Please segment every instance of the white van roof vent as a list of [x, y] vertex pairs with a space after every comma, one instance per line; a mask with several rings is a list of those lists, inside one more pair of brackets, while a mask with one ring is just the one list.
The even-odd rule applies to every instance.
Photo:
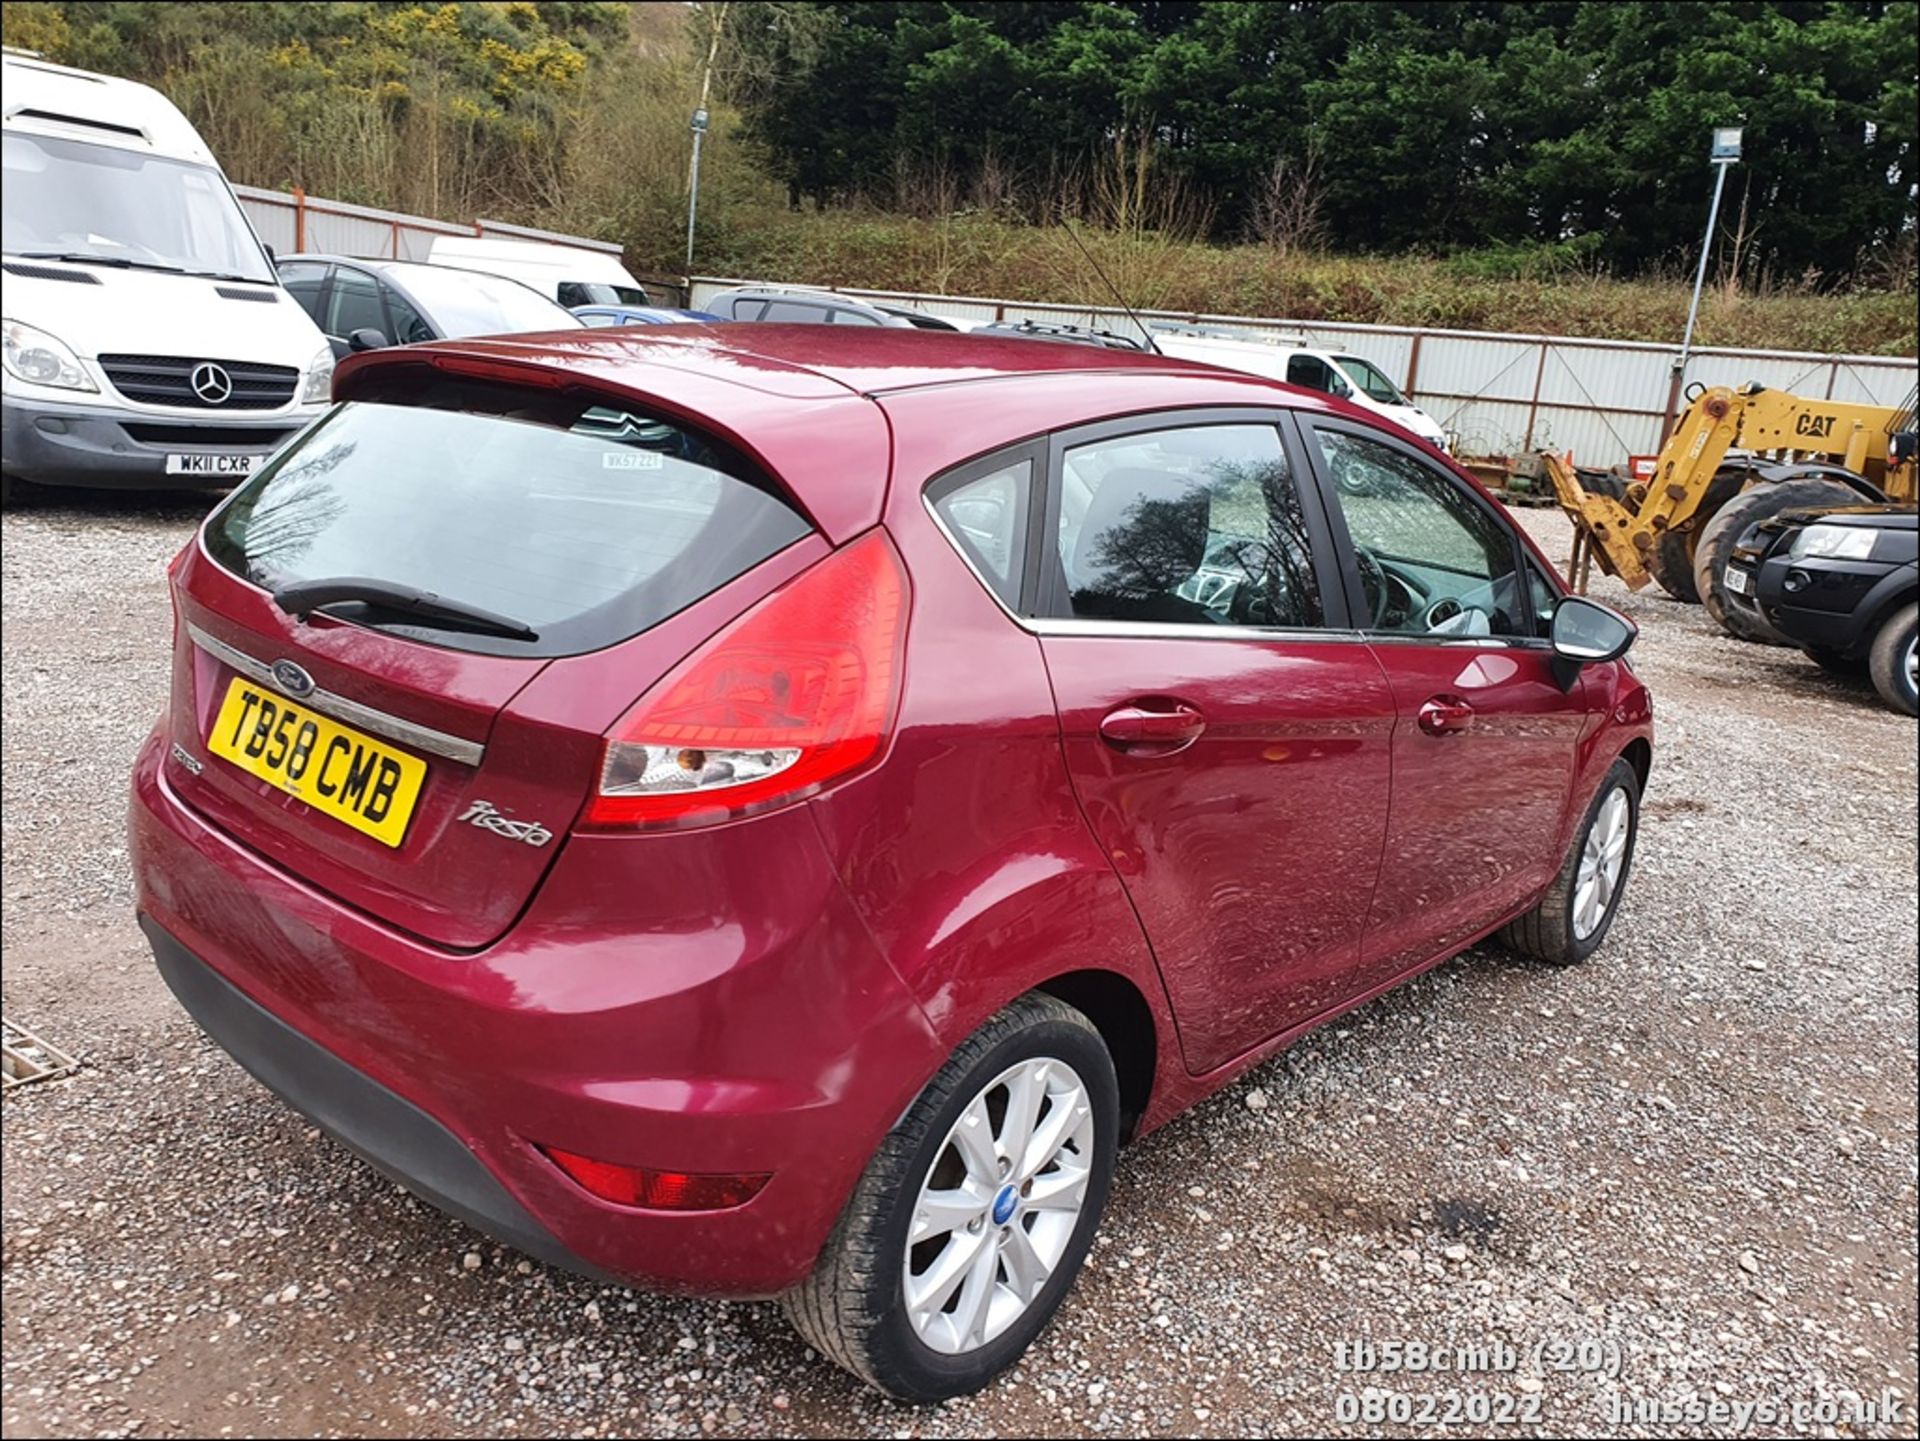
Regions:
[[9, 261], [4, 263], [4, 269], [7, 273], [28, 278], [95, 285], [102, 283], [92, 272], [61, 269], [21, 262]]
[[93, 118], [61, 114], [33, 108], [23, 108], [12, 113], [12, 119], [31, 119], [84, 129], [106, 132], [142, 140], [149, 140], [147, 133], [138, 127], [117, 124]]

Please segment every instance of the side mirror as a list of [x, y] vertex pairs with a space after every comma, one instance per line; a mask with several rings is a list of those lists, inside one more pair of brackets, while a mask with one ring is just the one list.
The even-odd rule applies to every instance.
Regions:
[[348, 338], [349, 348], [355, 352], [386, 348], [390, 343], [384, 333], [375, 328], [360, 328], [351, 332]]
[[271, 244], [263, 242], [262, 247], [268, 260], [270, 265], [277, 265], [277, 256], [274, 248]]
[[1567, 690], [1582, 665], [1611, 662], [1625, 655], [1637, 637], [1637, 628], [1631, 620], [1612, 608], [1583, 596], [1569, 596], [1560, 599], [1553, 612], [1550, 635], [1555, 658], [1553, 672]]

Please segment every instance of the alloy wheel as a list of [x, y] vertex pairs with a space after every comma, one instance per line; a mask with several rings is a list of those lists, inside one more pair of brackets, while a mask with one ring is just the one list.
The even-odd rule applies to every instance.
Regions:
[[1091, 1099], [1081, 1077], [1063, 1060], [1038, 1056], [1007, 1069], [975, 1095], [949, 1131], [918, 1191], [910, 1221], [901, 1273], [907, 1313], [916, 1336], [932, 1350], [953, 1356], [976, 1350], [1006, 1331], [1039, 1297], [1071, 1243], [1085, 1206], [1094, 1158], [1095, 1122]]
[[1608, 913], [1620, 881], [1632, 826], [1632, 807], [1626, 790], [1616, 786], [1604, 799], [1586, 835], [1576, 876], [1572, 921], [1575, 940], [1584, 941], [1595, 932]]

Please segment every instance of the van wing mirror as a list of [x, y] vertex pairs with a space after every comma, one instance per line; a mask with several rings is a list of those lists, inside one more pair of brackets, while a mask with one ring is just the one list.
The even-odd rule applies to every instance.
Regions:
[[349, 348], [355, 352], [386, 348], [390, 343], [386, 335], [376, 328], [367, 327], [353, 330], [348, 337]]

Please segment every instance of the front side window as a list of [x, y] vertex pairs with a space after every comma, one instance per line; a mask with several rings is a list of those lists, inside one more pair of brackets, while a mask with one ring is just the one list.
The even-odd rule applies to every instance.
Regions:
[[391, 337], [396, 344], [422, 343], [436, 338], [432, 328], [409, 301], [391, 286], [382, 286], [383, 294], [391, 324]]
[[341, 266], [336, 272], [327, 307], [327, 319], [322, 328], [327, 335], [349, 340], [356, 330], [370, 329], [378, 332], [390, 342], [396, 338], [388, 333], [389, 324], [382, 304], [378, 282], [363, 272]]
[[1376, 402], [1389, 405], [1404, 406], [1410, 404], [1388, 377], [1370, 362], [1354, 355], [1343, 355], [1336, 358], [1340, 369], [1347, 379]]
[[0, 186], [0, 222], [6, 254], [95, 261], [131, 267], [272, 282], [275, 275], [223, 178], [213, 168], [118, 147], [9, 131], [0, 145], [4, 158], [4, 184]]
[[1136, 433], [1073, 447], [1064, 452], [1057, 540], [1063, 599], [1057, 613], [1077, 619], [1308, 628], [1324, 624], [1324, 612], [1300, 495], [1276, 429], [1261, 424], [1223, 424]]
[[308, 262], [286, 262], [279, 267], [279, 276], [290, 296], [318, 326], [322, 326], [321, 294], [327, 273], [327, 265]]
[[1531, 634], [1528, 605], [1518, 580], [1516, 543], [1510, 531], [1454, 480], [1389, 444], [1328, 427], [1312, 428], [1350, 535], [1371, 630], [1400, 634], [1458, 636], [1515, 636]]

